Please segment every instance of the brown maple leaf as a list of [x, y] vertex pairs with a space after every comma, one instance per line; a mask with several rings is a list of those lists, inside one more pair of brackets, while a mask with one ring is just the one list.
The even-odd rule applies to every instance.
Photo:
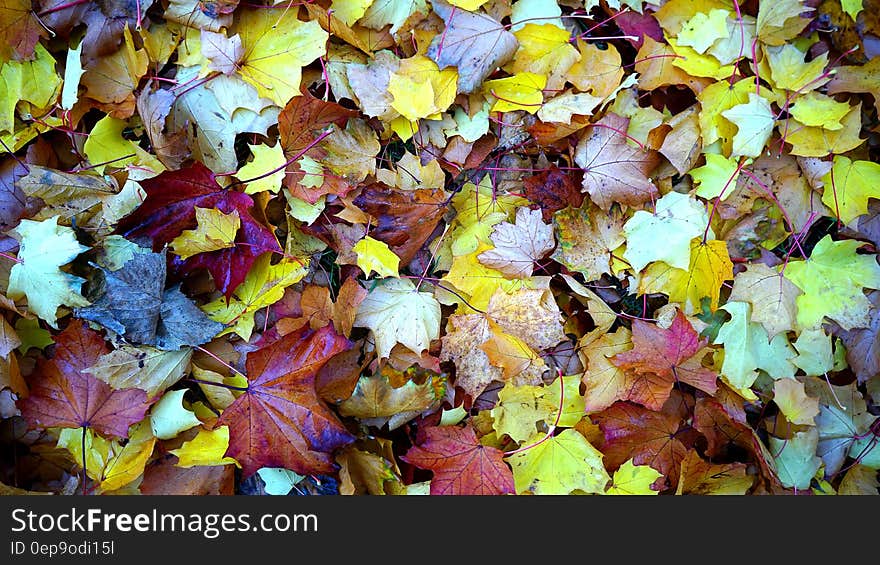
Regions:
[[579, 189], [571, 172], [561, 170], [555, 165], [551, 165], [549, 169], [536, 175], [524, 178], [523, 182], [526, 198], [541, 207], [543, 220], [548, 223], [553, 217], [554, 213], [567, 207], [580, 208], [584, 198], [583, 194]]
[[110, 352], [106, 342], [98, 332], [88, 329], [82, 321], [75, 320], [55, 338], [55, 354], [50, 361], [41, 360], [30, 381], [31, 395], [21, 403], [22, 414], [31, 428], [63, 427], [68, 428], [88, 427], [104, 436], [127, 437], [129, 426], [142, 420], [150, 404], [145, 391], [138, 389], [113, 390], [109, 385], [84, 371], [95, 365], [99, 357]]
[[611, 471], [615, 470], [631, 457], [634, 465], [648, 465], [666, 476], [668, 487], [675, 487], [677, 483], [682, 461], [687, 454], [687, 446], [679, 439], [681, 419], [679, 415], [653, 411], [628, 402], [617, 402], [606, 410], [590, 416], [600, 427], [605, 439], [603, 449], [605, 465]]
[[712, 398], [700, 398], [695, 405], [693, 419], [693, 427], [705, 436], [708, 443], [706, 454], [713, 458], [730, 458], [739, 451], [745, 451], [758, 466], [761, 475], [769, 486], [779, 486], [778, 478], [768, 462], [770, 455], [753, 429], [744, 423], [738, 422], [731, 416], [720, 402]]
[[278, 120], [281, 146], [286, 159], [292, 160], [287, 168], [284, 182], [294, 196], [314, 204], [322, 195], [331, 194], [343, 195], [353, 188], [344, 179], [325, 173], [322, 185], [315, 188], [305, 186], [301, 183], [306, 177], [297, 162], [304, 154], [320, 162], [326, 153], [316, 145], [324, 130], [333, 124], [343, 127], [350, 118], [356, 117], [358, 113], [331, 102], [326, 102], [312, 96], [306, 91], [300, 96], [293, 97], [279, 115]]
[[170, 453], [152, 461], [145, 467], [142, 481], [138, 489], [142, 495], [186, 495], [191, 496], [222, 495], [227, 496], [235, 494], [234, 473], [234, 465], [198, 466], [183, 468], [176, 465], [178, 458]]
[[369, 231], [371, 236], [386, 243], [400, 259], [402, 265], [408, 264], [431, 234], [447, 210], [445, 192], [441, 189], [429, 189], [401, 190], [378, 182], [366, 186], [354, 200], [356, 206], [373, 217], [378, 224]]
[[632, 333], [633, 349], [616, 355], [610, 359], [614, 365], [630, 372], [634, 377], [626, 398], [658, 411], [668, 398], [676, 381], [684, 382], [713, 395], [717, 388], [716, 373], [703, 367], [698, 354], [707, 343], [706, 339], [701, 339], [680, 309], [667, 330], [658, 325], [640, 320], [633, 320]]
[[654, 151], [647, 151], [630, 143], [626, 135], [629, 120], [609, 112], [600, 120], [591, 126], [588, 133], [580, 140], [575, 152], [575, 162], [584, 169], [583, 191], [588, 193], [595, 204], [607, 212], [615, 202], [637, 207], [659, 196], [658, 190], [647, 176], [660, 162], [660, 156]]
[[283, 467], [301, 474], [327, 473], [334, 470], [331, 452], [355, 439], [332, 412], [319, 399], [315, 389], [315, 375], [328, 359], [349, 347], [349, 341], [336, 333], [330, 325], [316, 331], [303, 328], [249, 354], [246, 363], [249, 382], [247, 390], [225, 410], [216, 425], [230, 427], [230, 443], [226, 454], [241, 462], [243, 475], [247, 478], [262, 467]]
[[46, 31], [40, 23], [32, 9], [32, 0], [5, 0], [0, 7], [0, 62], [12, 59], [21, 60], [31, 59], [36, 45], [40, 38], [47, 35]]
[[417, 467], [433, 471], [434, 475], [430, 487], [430, 494], [435, 495], [494, 495], [515, 493], [512, 471], [503, 460], [504, 452], [498, 449], [482, 445], [471, 427], [442, 426], [425, 429], [425, 440], [420, 444], [411, 448], [401, 459]]

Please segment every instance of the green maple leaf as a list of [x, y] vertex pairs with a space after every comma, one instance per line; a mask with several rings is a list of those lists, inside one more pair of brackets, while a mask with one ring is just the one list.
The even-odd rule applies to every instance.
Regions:
[[535, 446], [510, 456], [509, 461], [512, 467], [517, 494], [528, 491], [537, 495], [552, 494], [558, 495], [569, 494], [576, 490], [588, 493], [604, 493], [607, 483], [611, 480], [602, 462], [602, 453], [595, 448], [576, 430], [568, 429]]
[[724, 345], [724, 360], [722, 366], [722, 375], [729, 384], [739, 390], [744, 390], [753, 384], [758, 375], [758, 369], [764, 370], [775, 379], [795, 376], [795, 366], [789, 361], [797, 355], [784, 334], [780, 334], [770, 340], [766, 331], [761, 324], [751, 321], [751, 306], [744, 302], [729, 302], [721, 308], [731, 313], [731, 320], [724, 324], [719, 331], [714, 343]]
[[809, 430], [795, 433], [791, 439], [769, 438], [769, 446], [777, 467], [779, 479], [783, 486], [802, 490], [809, 488], [811, 480], [821, 464], [821, 460], [816, 454], [819, 437], [818, 431], [814, 427]]
[[810, 258], [804, 261], [789, 263], [784, 275], [805, 293], [796, 299], [798, 311], [798, 323], [805, 328], [818, 327], [826, 316], [847, 330], [857, 327], [867, 327], [870, 322], [869, 312], [871, 305], [863, 292], [863, 288], [880, 288], [880, 268], [874, 255], [859, 255], [855, 252], [863, 243], [853, 240], [834, 242], [828, 234], [814, 248]]
[[868, 198], [880, 198], [880, 164], [869, 161], [853, 161], [844, 156], [836, 155], [833, 161], [833, 167], [822, 179], [824, 184], [823, 203], [838, 216], [841, 221], [848, 224], [859, 216], [868, 212]]

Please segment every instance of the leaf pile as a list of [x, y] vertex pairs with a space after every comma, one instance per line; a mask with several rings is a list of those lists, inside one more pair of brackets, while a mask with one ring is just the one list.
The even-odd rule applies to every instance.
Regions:
[[397, 0], [121, 1], [9, 0], [0, 9], [0, 459], [0, 483], [19, 492], [150, 494], [877, 494], [880, 459], [880, 166], [878, 160], [880, 81], [877, 0]]

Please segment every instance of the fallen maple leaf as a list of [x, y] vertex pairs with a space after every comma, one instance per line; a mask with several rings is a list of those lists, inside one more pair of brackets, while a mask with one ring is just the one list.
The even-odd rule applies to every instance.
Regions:
[[603, 464], [601, 452], [594, 447], [575, 429], [566, 429], [558, 435], [547, 437], [542, 441], [529, 444], [528, 448], [510, 455], [508, 460], [512, 466], [517, 493], [531, 492], [537, 495], [554, 495], [569, 494], [575, 491], [594, 494], [603, 493], [610, 478]]
[[525, 196], [531, 201], [539, 205], [542, 211], [544, 221], [550, 221], [556, 212], [568, 207], [575, 209], [581, 207], [584, 197], [570, 172], [562, 170], [552, 164], [549, 169], [538, 174], [524, 178]]
[[19, 60], [28, 59], [33, 55], [34, 49], [40, 38], [45, 35], [46, 31], [33, 11], [31, 0], [11, 0], [0, 7], [0, 63], [13, 59]]
[[89, 428], [104, 436], [127, 437], [130, 425], [142, 420], [149, 406], [146, 393], [139, 389], [114, 390], [107, 384], [85, 372], [96, 364], [101, 356], [110, 353], [106, 343], [99, 333], [87, 328], [83, 322], [75, 321], [56, 337], [55, 355], [50, 361], [41, 360], [30, 383], [30, 396], [22, 402], [21, 408], [23, 416], [31, 428], [40, 427]]
[[359, 195], [353, 199], [354, 205], [373, 217], [377, 223], [369, 229], [371, 236], [388, 244], [404, 265], [408, 264], [432, 233], [447, 210], [445, 203], [446, 195], [442, 189], [428, 189], [402, 190], [379, 183], [373, 183], [363, 188]]
[[375, 337], [376, 348], [380, 358], [387, 358], [395, 344], [400, 343], [418, 355], [430, 346], [430, 342], [438, 337], [441, 314], [439, 304], [431, 294], [418, 290], [410, 280], [390, 278], [382, 280], [361, 302], [354, 322], [355, 326], [369, 328]]
[[101, 283], [97, 285], [102, 291], [89, 306], [75, 309], [75, 315], [80, 318], [96, 322], [121, 335], [131, 343], [153, 345], [164, 350], [176, 350], [183, 346], [198, 346], [208, 341], [223, 329], [222, 325], [209, 319], [176, 287], [165, 290], [166, 260], [165, 253], [136, 252], [116, 271], [101, 269], [100, 273]]
[[480, 444], [473, 429], [469, 427], [442, 426], [429, 428], [424, 431], [425, 439], [419, 444], [411, 448], [401, 459], [417, 467], [433, 471], [434, 477], [431, 482], [430, 491], [432, 495], [494, 495], [514, 493], [513, 476], [510, 469], [503, 460], [504, 453], [498, 449]]
[[708, 342], [700, 338], [681, 310], [678, 310], [669, 328], [665, 329], [657, 325], [637, 319], [633, 320], [632, 335], [633, 349], [616, 355], [610, 360], [613, 364], [636, 375], [627, 396], [632, 400], [654, 410], [659, 410], [667, 400], [675, 383], [681, 381], [711, 394], [717, 389], [716, 373], [702, 366], [701, 357], [697, 355]]
[[495, 226], [493, 233], [490, 237], [496, 247], [478, 254], [478, 260], [485, 265], [498, 270], [510, 278], [526, 278], [532, 275], [534, 264], [552, 250], [555, 244], [552, 227], [541, 222], [541, 213], [524, 208], [517, 209], [515, 224], [503, 222]]
[[745, 495], [754, 483], [754, 477], [748, 475], [747, 466], [742, 463], [713, 464], [706, 461], [699, 456], [695, 450], [690, 450], [682, 463], [680, 480], [676, 491], [676, 495]]
[[392, 385], [387, 376], [380, 374], [361, 377], [351, 397], [339, 404], [340, 415], [357, 417], [363, 424], [381, 427], [387, 423], [389, 430], [393, 430], [431, 408], [436, 408], [442, 395], [445, 391], [445, 384], [436, 376], [429, 376], [423, 383], [419, 384], [412, 380], [408, 380], [401, 386]]
[[498, 67], [502, 66], [512, 58], [517, 46], [517, 40], [508, 30], [497, 21], [486, 15], [467, 11], [457, 11], [455, 7], [441, 1], [432, 2], [433, 10], [444, 20], [446, 27], [443, 33], [435, 37], [428, 49], [427, 56], [434, 60], [441, 69], [451, 66], [456, 68], [458, 73], [458, 93], [470, 93], [478, 89], [484, 80]]
[[681, 463], [687, 452], [687, 448], [678, 437], [680, 420], [677, 415], [652, 411], [627, 402], [617, 402], [609, 408], [590, 417], [600, 426], [605, 439], [602, 447], [606, 466], [610, 470], [616, 470], [625, 462], [631, 459], [634, 465], [648, 465], [663, 474], [665, 481], [657, 480], [671, 487], [677, 486]]
[[230, 436], [229, 447], [226, 454], [240, 462], [244, 476], [250, 476], [262, 467], [285, 467], [301, 474], [333, 472], [332, 451], [355, 440], [337, 418], [319, 399], [315, 390], [315, 374], [329, 358], [347, 348], [350, 343], [328, 326], [316, 331], [305, 328], [285, 336], [273, 343], [248, 354], [246, 365], [248, 380], [248, 389], [223, 411], [216, 426], [229, 426]]
[[337, 104], [323, 101], [306, 93], [290, 99], [278, 117], [278, 126], [280, 134], [280, 141], [285, 157], [289, 162], [284, 184], [290, 189], [292, 194], [313, 204], [324, 194], [342, 194], [351, 189], [348, 185], [330, 175], [325, 176], [317, 182], [317, 188], [311, 188], [303, 183], [308, 178], [297, 160], [305, 156], [320, 160], [324, 153], [314, 145], [325, 129], [334, 124], [341, 126], [358, 114]]

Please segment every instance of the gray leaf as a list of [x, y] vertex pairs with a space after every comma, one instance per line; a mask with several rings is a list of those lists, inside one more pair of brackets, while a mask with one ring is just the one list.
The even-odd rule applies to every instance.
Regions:
[[76, 309], [75, 313], [77, 317], [98, 323], [122, 336], [129, 342], [153, 345], [156, 338], [156, 326], [158, 322], [166, 273], [166, 261], [164, 253], [136, 253], [118, 271], [112, 271], [101, 268], [99, 276], [99, 285], [95, 293], [99, 295], [90, 306]]
[[223, 324], [211, 320], [180, 291], [179, 285], [164, 292], [156, 338], [156, 347], [163, 350], [176, 350], [183, 346], [193, 346], [200, 345], [209, 341], [224, 328]]
[[80, 318], [98, 323], [121, 336], [129, 343], [154, 346], [161, 350], [178, 350], [182, 347], [200, 345], [210, 340], [225, 327], [211, 320], [188, 298], [179, 289], [179, 285], [164, 291], [166, 276], [166, 252], [155, 253], [144, 250], [132, 255], [119, 270], [113, 271], [99, 266], [97, 283], [89, 297], [93, 303], [91, 306], [75, 309], [75, 315]]

